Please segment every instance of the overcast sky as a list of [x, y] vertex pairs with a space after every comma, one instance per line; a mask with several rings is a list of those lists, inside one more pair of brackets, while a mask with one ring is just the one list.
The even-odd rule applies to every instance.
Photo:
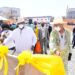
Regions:
[[62, 16], [66, 15], [66, 12], [67, 6], [71, 8], [75, 8], [75, 0], [0, 0], [0, 7], [17, 7], [21, 9], [21, 16], [56, 16], [54, 17], [58, 16]]

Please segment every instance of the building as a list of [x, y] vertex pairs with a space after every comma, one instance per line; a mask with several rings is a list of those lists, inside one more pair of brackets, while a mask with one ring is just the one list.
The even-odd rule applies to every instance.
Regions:
[[67, 8], [66, 14], [66, 18], [69, 19], [75, 19], [75, 8]]
[[1, 7], [0, 10], [0, 16], [7, 17], [5, 18], [11, 19], [15, 19], [16, 20], [19, 16], [20, 18], [20, 9], [19, 8], [7, 7]]
[[52, 21], [53, 17], [51, 16], [38, 16], [34, 17], [25, 17], [26, 20], [31, 19], [34, 21], [32, 22], [37, 21], [38, 23], [45, 22], [43, 23], [48, 23]]

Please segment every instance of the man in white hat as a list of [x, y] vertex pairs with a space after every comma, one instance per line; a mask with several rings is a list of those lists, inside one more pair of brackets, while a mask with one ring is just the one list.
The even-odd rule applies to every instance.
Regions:
[[70, 41], [71, 39], [70, 40], [70, 35], [69, 31], [67, 31], [64, 27], [65, 23], [66, 24], [68, 23], [64, 22], [62, 18], [57, 18], [56, 20], [55, 18], [52, 24], [53, 24], [53, 30], [50, 36], [50, 43], [49, 44], [50, 48], [51, 52], [50, 50], [51, 54], [55, 54], [62, 57], [65, 67], [66, 73], [68, 69], [68, 56], [70, 52], [71, 54], [70, 43], [71, 45]]
[[18, 28], [14, 30], [10, 36], [5, 40], [3, 44], [7, 45], [5, 44], [9, 43], [9, 41], [13, 40], [15, 44], [16, 50], [17, 55], [18, 54], [22, 52], [24, 50], [32, 50], [32, 49], [35, 45], [37, 40], [34, 32], [35, 31], [31, 30], [33, 29], [25, 25], [25, 21], [22, 17], [22, 19], [19, 19], [17, 23], [18, 27]]

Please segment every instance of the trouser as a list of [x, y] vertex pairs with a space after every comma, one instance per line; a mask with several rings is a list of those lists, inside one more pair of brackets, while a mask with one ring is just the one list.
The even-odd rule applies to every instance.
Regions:
[[69, 52], [68, 54], [67, 50], [63, 50], [62, 52], [61, 50], [61, 55], [60, 55], [63, 61], [65, 70], [66, 71], [66, 75], [68, 75], [68, 58]]
[[66, 75], [68, 75], [68, 58], [67, 60], [68, 56], [66, 59], [66, 56], [64, 60], [63, 58], [64, 67], [66, 72]]
[[47, 54], [47, 42], [45, 38], [41, 40], [41, 46], [43, 53]]
[[73, 42], [73, 44], [72, 48], [74, 48], [75, 46], [75, 42]]

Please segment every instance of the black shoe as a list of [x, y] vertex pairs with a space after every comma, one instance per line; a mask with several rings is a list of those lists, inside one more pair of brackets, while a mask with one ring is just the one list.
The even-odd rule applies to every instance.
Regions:
[[47, 52], [44, 53], [47, 54]]

